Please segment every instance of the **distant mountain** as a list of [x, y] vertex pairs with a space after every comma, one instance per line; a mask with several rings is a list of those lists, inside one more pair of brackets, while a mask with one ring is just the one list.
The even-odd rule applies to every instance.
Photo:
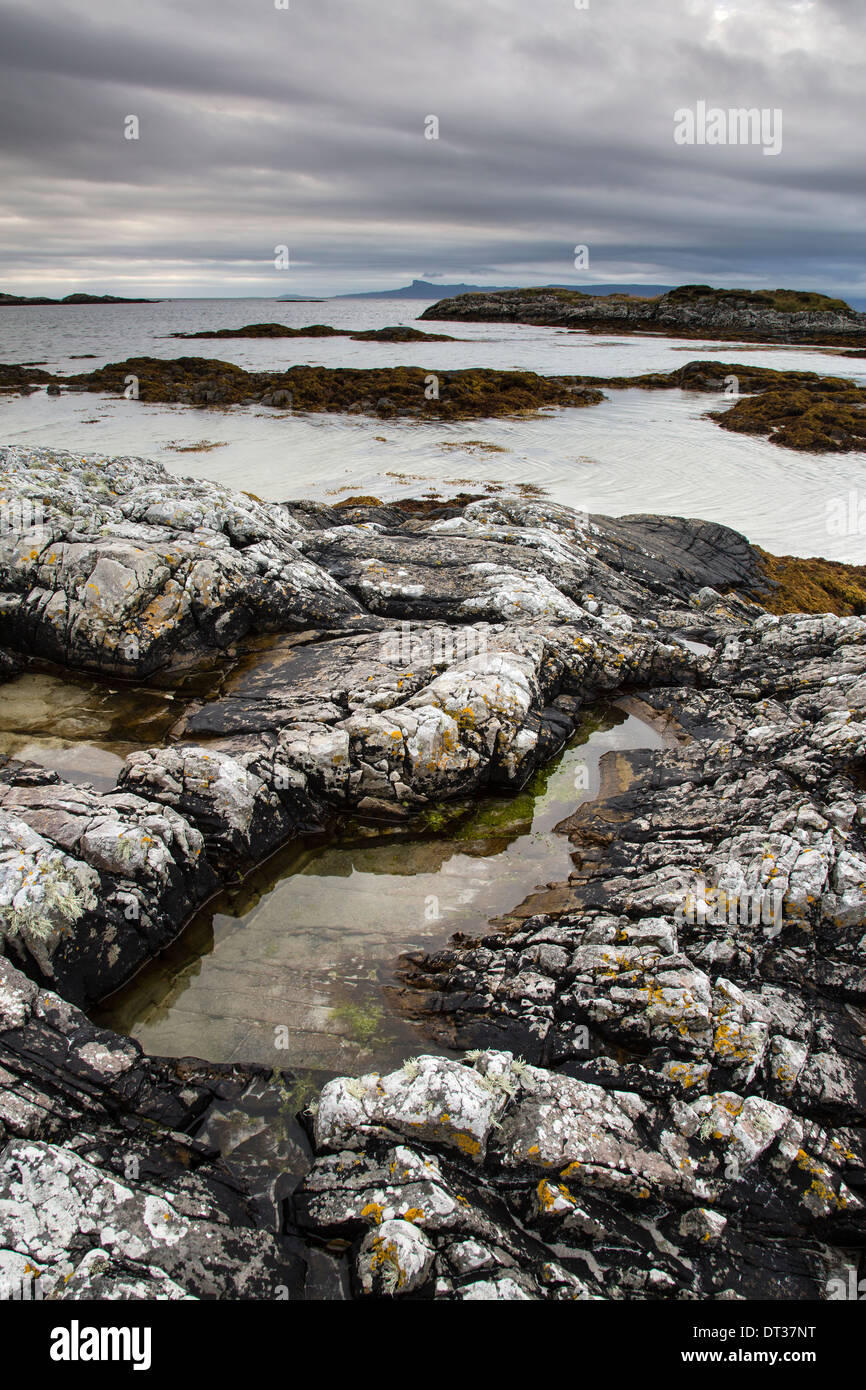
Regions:
[[[314, 297], [305, 295], [291, 294], [286, 294], [276, 298], [275, 302], [294, 302], [315, 303], [326, 302], [322, 297]], [[271, 298], [267, 295], [266, 298]]]
[[498, 289], [511, 288], [506, 286], [482, 287], [465, 284], [441, 284], [415, 279], [410, 285], [391, 290], [345, 294], [331, 297], [335, 299], [397, 298], [402, 299], [437, 299], [447, 296], [449, 297], [482, 289]]
[[[396, 298], [401, 299], [435, 299], [448, 298], [467, 293], [479, 293], [498, 292], [522, 287], [516, 286], [497, 286], [465, 284], [444, 284], [415, 279], [410, 285], [392, 290], [339, 295], [330, 297], [336, 299]], [[667, 292], [672, 287], [663, 285], [616, 284], [602, 285], [581, 284], [579, 285], [547, 285], [538, 288], [566, 288], [589, 294], [600, 295], [619, 293], [653, 296]]]

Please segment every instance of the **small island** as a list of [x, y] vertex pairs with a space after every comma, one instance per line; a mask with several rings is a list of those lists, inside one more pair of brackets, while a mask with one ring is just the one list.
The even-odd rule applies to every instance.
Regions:
[[428, 333], [405, 326], [389, 326], [373, 330], [362, 330], [340, 329], [326, 324], [313, 324], [296, 329], [280, 323], [268, 322], [248, 325], [235, 329], [206, 330], [187, 333], [175, 333], [168, 336], [183, 339], [274, 338], [288, 338], [347, 337], [355, 341], [375, 341], [400, 343], [420, 341], [434, 342], [461, 341], [448, 335]]
[[421, 320], [500, 321], [618, 334], [650, 334], [669, 337], [862, 347], [866, 344], [866, 314], [854, 310], [843, 300], [808, 291], [716, 289], [707, 285], [687, 285], [647, 298], [629, 294], [591, 295], [569, 288], [545, 287], [465, 294], [437, 302], [418, 315]]
[[143, 298], [127, 298], [110, 295], [99, 296], [80, 292], [76, 292], [61, 298], [56, 298], [41, 296], [24, 296], [5, 293], [0, 293], [0, 307], [83, 305], [127, 304], [158, 303], [163, 301]]

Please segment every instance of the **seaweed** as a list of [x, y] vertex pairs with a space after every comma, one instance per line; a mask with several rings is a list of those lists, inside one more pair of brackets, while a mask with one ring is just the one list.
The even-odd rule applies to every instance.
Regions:
[[137, 357], [63, 379], [69, 389], [123, 394], [130, 376], [136, 378], [139, 401], [177, 403], [201, 406], [223, 406], [252, 403], [312, 412], [361, 412], [385, 418], [407, 416], [429, 419], [459, 419], [532, 413], [545, 406], [577, 407], [594, 404], [604, 399], [601, 389], [586, 388], [575, 378], [571, 384], [531, 372], [469, 369], [436, 373], [437, 396], [429, 398], [430, 372], [418, 367], [364, 369], [293, 366], [283, 371], [251, 372], [226, 361], [196, 357], [169, 359]]

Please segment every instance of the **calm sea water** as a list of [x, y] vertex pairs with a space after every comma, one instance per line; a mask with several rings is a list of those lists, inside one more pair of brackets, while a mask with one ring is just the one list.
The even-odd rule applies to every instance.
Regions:
[[[866, 456], [793, 453], [759, 439], [728, 434], [702, 416], [721, 403], [716, 394], [620, 391], [596, 408], [544, 412], [538, 418], [429, 425], [334, 415], [289, 414], [251, 406], [214, 410], [156, 406], [97, 395], [0, 397], [0, 441], [49, 445], [85, 452], [136, 453], [159, 459], [177, 474], [212, 478], [274, 500], [310, 497], [333, 499], [359, 492], [388, 497], [477, 489], [488, 483], [534, 483], [559, 502], [611, 515], [648, 511], [706, 518], [731, 525], [771, 551], [866, 562], [866, 535], [834, 533], [828, 524], [835, 501], [866, 489]], [[629, 337], [599, 337], [524, 325], [423, 323], [421, 329], [448, 332], [463, 342], [387, 345], [345, 339], [181, 341], [169, 334], [274, 320], [296, 327], [315, 322], [360, 329], [414, 323], [425, 301], [351, 299], [318, 303], [196, 299], [145, 305], [0, 309], [0, 361], [39, 363], [54, 371], [80, 371], [137, 355], [217, 357], [252, 369], [285, 368], [297, 363], [363, 367], [407, 365], [442, 371], [466, 367], [519, 368], [546, 374], [620, 375], [673, 368], [696, 358], [815, 370], [866, 383], [866, 364], [831, 352]]]

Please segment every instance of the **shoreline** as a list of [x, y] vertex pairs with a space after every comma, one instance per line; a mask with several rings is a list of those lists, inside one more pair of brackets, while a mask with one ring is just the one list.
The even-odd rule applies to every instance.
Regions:
[[237, 404], [263, 406], [286, 414], [329, 413], [422, 423], [529, 417], [549, 409], [592, 407], [606, 400], [605, 390], [680, 390], [719, 394], [726, 407], [706, 415], [726, 431], [763, 436], [776, 446], [796, 451], [845, 453], [866, 451], [866, 389], [847, 378], [698, 359], [670, 371], [621, 376], [540, 376], [533, 372], [480, 368], [431, 372], [421, 367], [363, 368], [291, 367], [283, 371], [250, 371], [219, 359], [185, 358], [130, 358], [86, 373], [56, 374], [28, 365], [0, 364], [0, 393], [27, 395], [43, 387], [55, 397], [63, 392], [88, 392], [129, 398], [145, 404], [172, 404], [216, 411]]

